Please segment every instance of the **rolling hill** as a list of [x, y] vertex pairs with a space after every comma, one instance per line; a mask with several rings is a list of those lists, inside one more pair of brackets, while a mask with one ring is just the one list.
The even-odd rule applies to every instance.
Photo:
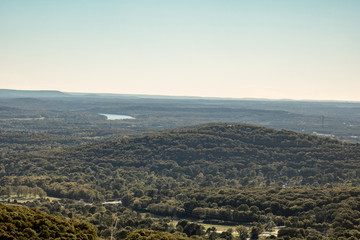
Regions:
[[[285, 130], [276, 130], [244, 124], [220, 123], [196, 126], [147, 136], [66, 147], [66, 142], [62, 142], [62, 146], [51, 150], [52, 143], [41, 139], [52, 136], [39, 134], [36, 141], [22, 141], [21, 145], [45, 142], [48, 149], [22, 147], [23, 151], [14, 150], [17, 146], [8, 142], [5, 147], [12, 151], [2, 151], [0, 164], [1, 194], [6, 195], [25, 189], [41, 188], [50, 196], [62, 198], [79, 199], [89, 202], [101, 202], [111, 199], [121, 199], [123, 206], [138, 211], [144, 211], [166, 216], [189, 217], [214, 222], [230, 222], [235, 225], [244, 222], [274, 223], [297, 229], [281, 232], [285, 235], [298, 234], [304, 237], [309, 235], [330, 234], [335, 239], [342, 236], [359, 236], [360, 208], [359, 169], [360, 145], [307, 134], [301, 134]], [[310, 233], [299, 231], [309, 227], [315, 230]], [[13, 140], [19, 139], [19, 134]]]
[[[89, 167], [93, 169], [96, 174], [100, 174], [102, 168], [97, 166], [103, 166], [114, 173], [118, 169], [140, 170], [148, 173], [153, 172], [159, 175], [171, 177], [181, 176], [186, 178], [193, 179], [201, 173], [206, 177], [221, 174], [225, 180], [237, 180], [244, 186], [250, 185], [263, 186], [281, 186], [290, 182], [295, 185], [321, 185], [339, 183], [351, 183], [356, 186], [359, 182], [360, 144], [353, 144], [339, 141], [334, 139], [318, 137], [307, 134], [301, 134], [284, 130], [279, 131], [250, 125], [236, 124], [211, 124], [181, 130], [135, 138], [128, 138], [118, 141], [111, 141], [49, 151], [32, 153], [32, 157], [46, 157], [45, 161], [55, 170], [48, 173], [66, 175], [70, 174], [73, 165], [77, 165], [78, 170], [83, 172]], [[34, 167], [40, 170], [43, 166], [35, 163]]]

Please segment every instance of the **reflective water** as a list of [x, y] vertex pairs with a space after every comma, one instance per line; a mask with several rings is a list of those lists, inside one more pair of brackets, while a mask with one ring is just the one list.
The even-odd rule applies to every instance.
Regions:
[[99, 115], [102, 115], [107, 117], [107, 120], [120, 120], [131, 119], [135, 119], [134, 117], [126, 115], [109, 114], [107, 114], [99, 113]]

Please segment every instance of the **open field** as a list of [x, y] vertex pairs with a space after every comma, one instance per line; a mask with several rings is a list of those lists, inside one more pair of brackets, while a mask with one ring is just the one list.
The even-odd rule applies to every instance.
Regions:
[[[41, 198], [37, 196], [38, 197], [30, 196], [24, 196], [18, 197], [18, 196], [14, 194], [9, 197], [4, 197], [3, 195], [2, 200], [5, 201], [10, 201], [12, 203], [16, 202], [19, 203], [31, 202], [35, 200], [40, 200]], [[51, 203], [53, 201], [57, 201], [61, 200], [61, 198], [51, 197], [45, 197], [45, 199], [49, 199]]]

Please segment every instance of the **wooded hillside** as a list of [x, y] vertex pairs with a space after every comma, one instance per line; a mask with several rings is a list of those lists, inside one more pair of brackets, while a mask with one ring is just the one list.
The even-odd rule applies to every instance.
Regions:
[[63, 219], [35, 209], [30, 209], [26, 207], [22, 207], [11, 205], [5, 205], [0, 202], [0, 239], [6, 240], [11, 239], [81, 239], [96, 240], [96, 231], [91, 224], [84, 222]]
[[[359, 200], [360, 196], [359, 182], [360, 178], [360, 144], [345, 143], [337, 140], [283, 130], [279, 131], [250, 125], [238, 124], [208, 124], [164, 133], [120, 140], [66, 147], [63, 139], [59, 139], [59, 148], [51, 149], [55, 143], [43, 140], [50, 135], [36, 135], [37, 139], [34, 144], [41, 142], [48, 146], [48, 150], [28, 147], [21, 152], [13, 151], [11, 142], [6, 143], [8, 150], [1, 155], [0, 175], [2, 184], [1, 193], [5, 197], [15, 193], [24, 194], [18, 189], [43, 189], [48, 196], [96, 202], [112, 199], [121, 199], [124, 207], [139, 211], [143, 211], [161, 215], [201, 219], [210, 222], [238, 224], [256, 222], [263, 226], [282, 225], [294, 229], [280, 233], [287, 237], [294, 233], [304, 237], [322, 235], [336, 239], [340, 236], [359, 236], [360, 216]], [[314, 229], [310, 232], [302, 232], [298, 229]], [[10, 139], [18, 141], [16, 136]], [[95, 225], [102, 223], [94, 221]], [[28, 145], [33, 144], [29, 139]]]

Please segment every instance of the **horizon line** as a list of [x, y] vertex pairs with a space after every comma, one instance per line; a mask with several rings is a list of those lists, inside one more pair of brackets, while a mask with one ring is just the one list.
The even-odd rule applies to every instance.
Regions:
[[80, 92], [66, 91], [55, 89], [18, 89], [0, 88], [0, 90], [15, 91], [29, 92], [33, 91], [40, 92], [57, 92], [70, 94], [75, 95], [77, 94], [81, 95], [92, 94], [102, 95], [123, 96], [137, 96], [153, 98], [184, 98], [182, 99], [188, 98], [210, 100], [229, 100], [258, 101], [288, 101], [311, 102], [339, 102], [356, 103], [360, 103], [360, 100], [348, 100], [340, 99], [342, 100], [320, 99], [302, 99], [280, 98], [267, 98], [245, 97], [242, 98], [238, 97], [232, 97], [206, 96], [184, 95], [180, 95], [158, 94], [134, 93], [125, 93], [103, 92]]

